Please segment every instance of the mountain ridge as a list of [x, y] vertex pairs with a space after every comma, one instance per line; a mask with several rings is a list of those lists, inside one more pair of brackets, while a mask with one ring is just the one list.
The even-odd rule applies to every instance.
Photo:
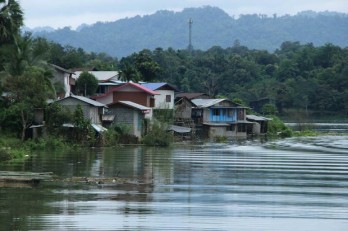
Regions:
[[188, 19], [193, 19], [192, 34], [193, 48], [205, 50], [213, 46], [230, 47], [238, 40], [243, 45], [253, 49], [259, 49], [272, 51], [277, 49], [284, 41], [298, 41], [302, 43], [312, 43], [317, 46], [330, 43], [344, 47], [348, 45], [348, 15], [343, 13], [304, 11], [292, 16], [288, 15], [271, 17], [266, 15], [255, 14], [241, 15], [236, 19], [217, 7], [206, 6], [197, 8], [187, 8], [179, 12], [164, 10], [157, 11], [154, 14], [121, 19], [111, 22], [100, 22], [90, 25], [81, 25], [78, 30], [72, 30], [68, 27], [52, 31], [34, 32], [34, 36], [40, 36], [61, 44], [80, 47], [89, 52], [104, 52], [116, 57], [123, 57], [144, 49], [154, 49], [158, 47], [164, 48], [185, 49], [188, 45], [189, 38]]

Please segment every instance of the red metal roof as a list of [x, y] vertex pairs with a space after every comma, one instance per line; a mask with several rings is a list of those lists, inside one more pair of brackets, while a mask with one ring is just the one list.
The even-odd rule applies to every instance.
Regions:
[[129, 82], [119, 87], [114, 89], [113, 91], [118, 91], [128, 86], [131, 86], [139, 89], [146, 92], [147, 93], [153, 95], [158, 95], [161, 93], [156, 92], [145, 87], [141, 85], [136, 83]]
[[104, 94], [91, 97], [91, 98], [96, 99], [102, 98], [114, 92], [115, 92], [119, 91], [128, 86], [130, 86], [136, 88], [145, 92], [148, 94], [153, 95], [159, 95], [160, 93], [153, 91], [145, 87], [135, 83], [129, 82], [115, 88], [108, 92]]

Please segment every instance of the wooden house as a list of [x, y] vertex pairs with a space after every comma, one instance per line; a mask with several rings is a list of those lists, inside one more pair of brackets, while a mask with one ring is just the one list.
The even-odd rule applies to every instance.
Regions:
[[249, 133], [253, 135], [257, 135], [266, 134], [268, 130], [268, 121], [272, 120], [272, 119], [260, 116], [252, 115], [247, 115], [246, 118], [246, 120], [253, 123], [252, 130], [249, 131]]
[[[98, 81], [97, 95], [103, 94], [107, 93], [118, 86], [123, 84], [123, 82], [119, 80], [119, 73], [116, 71], [99, 71], [94, 70], [90, 71], [86, 71], [89, 73], [96, 77], [96, 78]], [[75, 71], [76, 77], [76, 79], [80, 78], [78, 77], [84, 72], [79, 70], [80, 71]]]
[[155, 100], [155, 104], [154, 109], [174, 109], [174, 100], [175, 92], [178, 92], [177, 88], [171, 85], [172, 84], [165, 83], [161, 82], [163, 83], [142, 83], [141, 85], [151, 90], [159, 93], [159, 94], [154, 96]]
[[150, 112], [145, 117], [151, 119], [153, 114], [152, 110], [155, 106], [155, 100], [154, 96], [160, 94], [145, 87], [135, 83], [130, 82], [119, 86], [104, 94], [91, 97], [100, 103], [109, 105], [121, 101], [130, 101], [137, 104], [150, 108]]
[[129, 126], [130, 130], [130, 134], [135, 136], [139, 138], [145, 133], [146, 129], [145, 115], [151, 112], [151, 108], [129, 101], [119, 101], [108, 105], [109, 109], [107, 114], [105, 117], [111, 118], [113, 123], [117, 125], [120, 124], [124, 125]]
[[197, 99], [208, 99], [212, 98], [208, 95], [204, 93], [189, 93], [181, 92], [175, 95], [176, 98], [180, 98], [184, 97], [190, 100]]
[[175, 100], [175, 119], [179, 119], [177, 120], [184, 119], [191, 119], [192, 112], [192, 108], [197, 106], [191, 101], [187, 97], [183, 96], [184, 97], [176, 97]]
[[232, 102], [226, 99], [195, 99], [191, 101], [197, 106], [192, 109], [192, 117], [196, 123], [202, 125], [208, 137], [213, 138], [218, 136], [231, 137], [247, 137], [247, 125], [252, 123], [246, 120], [246, 110], [247, 108]]
[[65, 110], [69, 110], [70, 112], [74, 112], [78, 106], [79, 104], [83, 110], [84, 118], [90, 120], [92, 124], [101, 124], [102, 120], [101, 120], [107, 106], [106, 105], [88, 98], [81, 96], [71, 95], [65, 98], [61, 99], [60, 99], [54, 102], [60, 104]]
[[59, 99], [64, 98], [68, 96], [74, 91], [75, 85], [75, 78], [72, 76], [76, 74], [73, 72], [53, 64], [49, 64], [51, 67], [53, 71], [53, 75], [52, 84], [56, 87], [57, 91], [57, 98]]

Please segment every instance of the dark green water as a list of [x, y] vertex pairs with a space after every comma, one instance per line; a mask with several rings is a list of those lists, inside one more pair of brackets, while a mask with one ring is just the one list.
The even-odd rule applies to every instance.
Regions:
[[256, 141], [247, 141], [240, 143], [217, 144], [189, 147], [177, 147], [170, 149], [135, 147], [96, 149], [85, 152], [64, 152], [38, 153], [24, 163], [0, 165], [0, 170], [34, 171], [39, 172], [50, 171], [61, 177], [84, 176], [111, 177], [118, 173], [120, 177], [125, 177], [144, 184], [119, 185], [115, 184], [87, 185], [74, 185], [62, 183], [45, 183], [33, 188], [0, 188], [0, 230], [240, 230], [244, 231], [265, 230], [289, 231], [295, 230], [312, 231], [348, 231], [348, 137], [341, 136], [333, 137], [325, 137], [288, 139], [273, 142], [263, 143]]

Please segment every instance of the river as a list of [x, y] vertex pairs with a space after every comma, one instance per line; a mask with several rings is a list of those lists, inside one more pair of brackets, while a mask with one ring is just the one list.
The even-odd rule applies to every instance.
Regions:
[[258, 140], [248, 141], [232, 141], [226, 144], [209, 143], [195, 146], [176, 146], [171, 149], [139, 147], [128, 147], [93, 149], [86, 151], [62, 152], [38, 152], [23, 163], [4, 163], [0, 165], [0, 170], [32, 171], [39, 172], [50, 171], [62, 178], [75, 176], [88, 177], [112, 177], [116, 175], [133, 180], [131, 184], [70, 184], [55, 182], [45, 182], [35, 187], [8, 187], [0, 188], [0, 230], [226, 230], [249, 231], [261, 230], [270, 231], [344, 231], [348, 230], [348, 136], [322, 136], [308, 138], [304, 137], [264, 142]]

